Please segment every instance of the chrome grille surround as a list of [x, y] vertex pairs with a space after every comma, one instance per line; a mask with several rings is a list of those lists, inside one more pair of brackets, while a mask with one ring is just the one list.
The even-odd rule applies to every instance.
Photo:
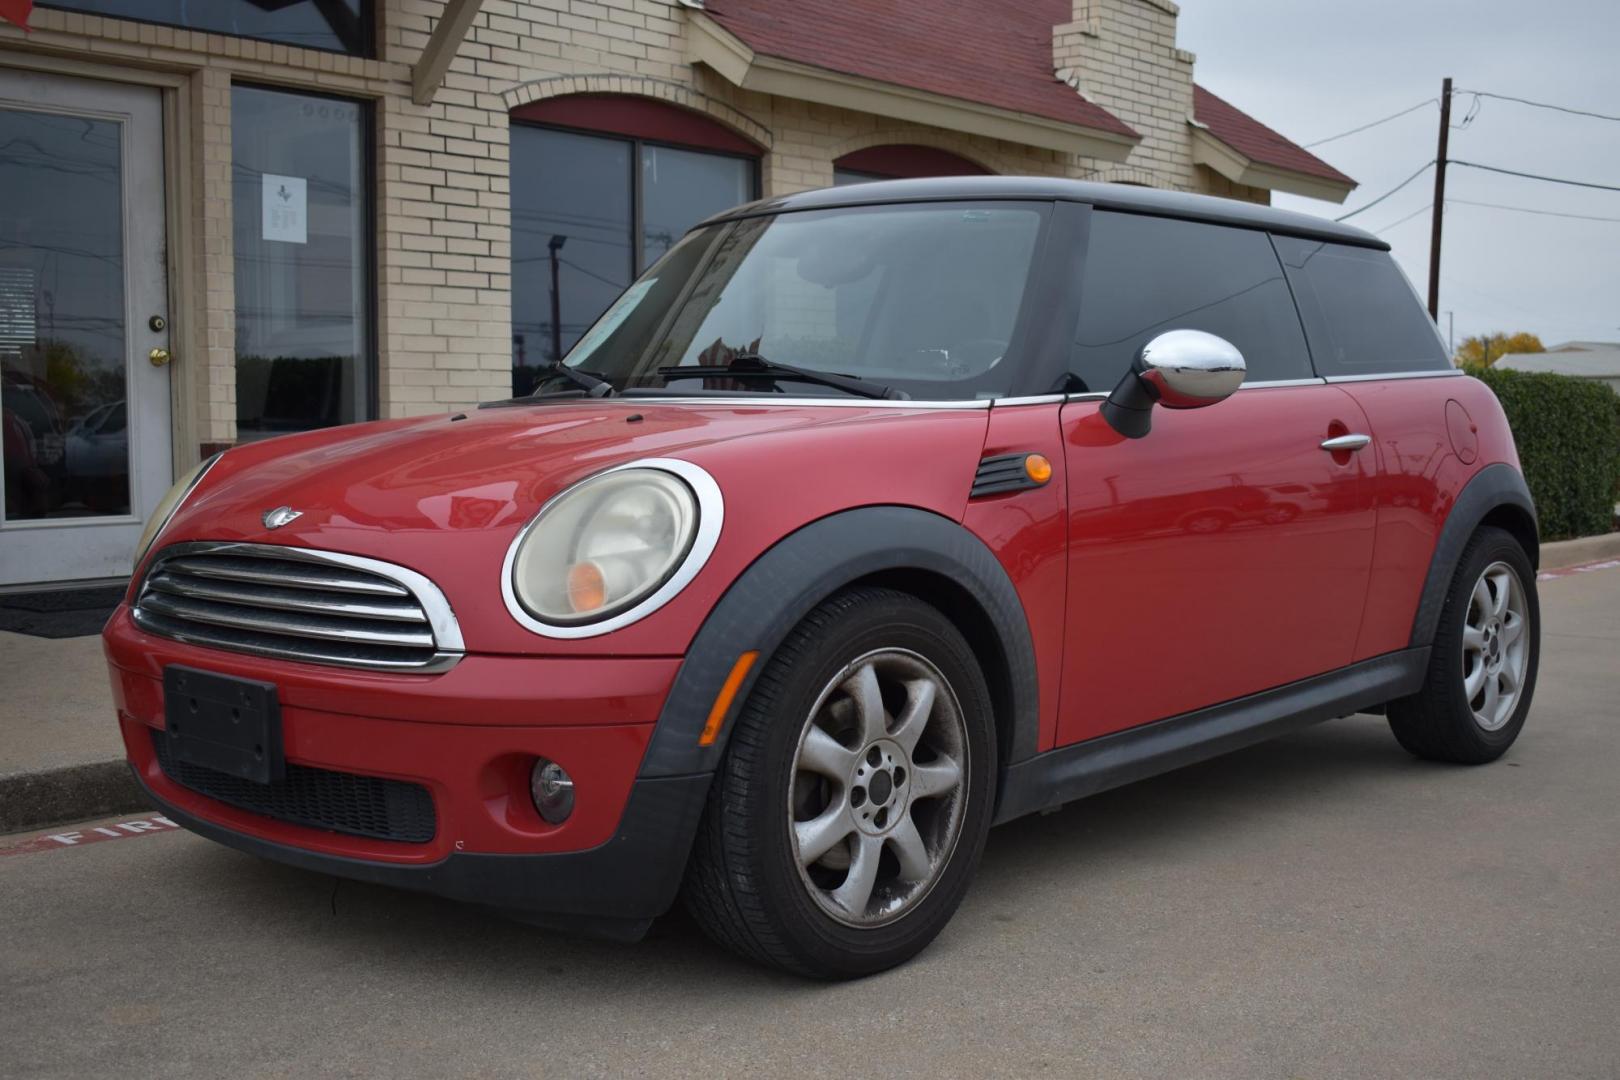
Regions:
[[287, 660], [408, 673], [437, 673], [452, 667], [464, 654], [464, 643], [452, 609], [438, 586], [417, 572], [379, 560], [313, 549], [237, 542], [187, 542], [164, 547], [151, 558], [131, 608], [134, 621], [143, 630], [186, 643]]

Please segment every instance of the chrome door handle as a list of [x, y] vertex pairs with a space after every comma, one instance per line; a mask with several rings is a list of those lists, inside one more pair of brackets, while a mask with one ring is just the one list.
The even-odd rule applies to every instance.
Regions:
[[1320, 443], [1320, 448], [1325, 451], [1335, 452], [1348, 451], [1358, 451], [1370, 443], [1370, 435], [1357, 433], [1353, 433], [1327, 439]]

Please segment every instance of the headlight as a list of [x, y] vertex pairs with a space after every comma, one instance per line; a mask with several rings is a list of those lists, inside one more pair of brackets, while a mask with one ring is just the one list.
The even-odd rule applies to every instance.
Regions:
[[719, 489], [705, 471], [686, 462], [657, 459], [612, 469], [574, 485], [550, 501], [520, 535], [507, 555], [503, 585], [509, 608], [521, 623], [541, 634], [558, 637], [583, 637], [607, 632], [647, 615], [678, 592], [696, 573], [716, 544], [722, 511]]
[[153, 543], [186, 498], [221, 455], [216, 453], [188, 471], [167, 491], [149, 517], [134, 553], [134, 566], [139, 567]]

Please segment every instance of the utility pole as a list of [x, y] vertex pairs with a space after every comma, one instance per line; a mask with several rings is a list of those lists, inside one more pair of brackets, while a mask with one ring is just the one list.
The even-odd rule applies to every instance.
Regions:
[[1454, 311], [1448, 311], [1448, 328], [1447, 335], [1448, 353], [1451, 357], [1455, 358], [1454, 331]]
[[562, 359], [561, 344], [559, 270], [559, 252], [566, 242], [567, 235], [552, 235], [548, 243], [548, 250], [550, 262], [550, 303], [551, 325], [552, 364], [560, 364]]
[[1443, 81], [1443, 88], [1440, 100], [1440, 121], [1435, 176], [1435, 190], [1432, 208], [1432, 224], [1430, 266], [1428, 296], [1428, 309], [1432, 319], [1438, 322], [1438, 305], [1445, 182], [1448, 148], [1449, 124], [1452, 90], [1452, 78], [1446, 77]]

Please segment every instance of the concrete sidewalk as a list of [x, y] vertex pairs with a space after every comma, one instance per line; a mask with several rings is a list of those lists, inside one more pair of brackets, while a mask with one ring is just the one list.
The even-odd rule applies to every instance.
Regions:
[[146, 803], [125, 763], [99, 636], [51, 639], [0, 631], [0, 779], [0, 833], [97, 815], [118, 813], [143, 807]]
[[[124, 762], [99, 636], [50, 640], [0, 631], [0, 773], [0, 833], [15, 832], [62, 822], [145, 809], [148, 804]], [[1541, 569], [1552, 570], [1620, 556], [1620, 532], [1543, 545]]]

